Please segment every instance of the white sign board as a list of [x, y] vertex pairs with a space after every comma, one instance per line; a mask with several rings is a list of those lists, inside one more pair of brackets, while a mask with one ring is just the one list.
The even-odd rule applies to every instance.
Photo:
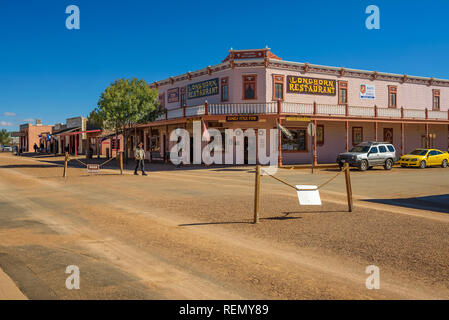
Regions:
[[100, 171], [100, 166], [97, 164], [89, 164], [88, 163], [87, 168], [88, 173], [99, 173]]
[[363, 99], [375, 99], [375, 87], [374, 85], [370, 85], [362, 84], [360, 87], [360, 98]]
[[309, 185], [296, 185], [299, 203], [301, 205], [322, 205], [319, 192], [317, 186]]

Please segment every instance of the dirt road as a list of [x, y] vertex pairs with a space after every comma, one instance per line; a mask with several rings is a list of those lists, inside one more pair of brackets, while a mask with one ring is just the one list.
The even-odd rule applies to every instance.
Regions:
[[[0, 267], [29, 299], [361, 299], [449, 299], [449, 215], [443, 210], [425, 211], [383, 201], [382, 191], [366, 197], [366, 178], [382, 182], [389, 178], [387, 173], [368, 172], [365, 176], [353, 174], [356, 212], [346, 213], [343, 178], [339, 177], [322, 192], [323, 207], [298, 207], [296, 193], [264, 176], [262, 186], [262, 215], [260, 225], [251, 225], [254, 173], [245, 168], [150, 171], [149, 176], [119, 175], [114, 171], [104, 170], [101, 175], [88, 176], [85, 169], [70, 168], [67, 179], [61, 178], [62, 169], [53, 160], [15, 157], [9, 154], [0, 154]], [[336, 173], [332, 171], [323, 171], [311, 177], [298, 170], [282, 170], [278, 175], [292, 182], [307, 180], [323, 181]], [[78, 265], [81, 277], [80, 290], [68, 290], [65, 285], [68, 265]], [[367, 290], [365, 268], [373, 264], [380, 268], [380, 290]], [[401, 173], [400, 182], [422, 172]], [[440, 177], [449, 172], [436, 169], [428, 173]], [[408, 193], [402, 190], [396, 194], [406, 199]], [[425, 195], [433, 195], [427, 188]], [[387, 189], [392, 188], [390, 180]]]

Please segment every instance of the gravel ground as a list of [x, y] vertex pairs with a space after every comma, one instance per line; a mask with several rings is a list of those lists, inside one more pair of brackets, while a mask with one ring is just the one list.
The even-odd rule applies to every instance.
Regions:
[[[355, 212], [347, 212], [343, 174], [320, 191], [324, 206], [316, 207], [299, 206], [295, 191], [268, 177], [262, 177], [261, 196], [261, 219], [259, 224], [252, 225], [254, 181], [254, 170], [248, 167], [217, 168], [191, 167], [177, 169], [169, 165], [149, 165], [149, 177], [135, 176], [128, 169], [122, 177], [111, 167], [94, 176], [89, 176], [85, 169], [70, 167], [68, 178], [62, 179], [61, 157], [18, 157], [0, 153], [0, 266], [29, 299], [401, 299], [449, 299], [449, 211], [447, 205], [449, 181], [449, 169], [431, 168], [424, 170], [413, 169], [373, 170], [366, 172], [351, 172], [355, 202]], [[282, 170], [276, 175], [294, 184], [319, 184], [336, 175], [336, 170], [320, 170], [312, 176], [309, 170]], [[81, 270], [81, 290], [67, 290], [65, 286], [65, 267], [76, 264]], [[369, 264], [380, 267], [380, 290], [367, 290], [365, 269]]]

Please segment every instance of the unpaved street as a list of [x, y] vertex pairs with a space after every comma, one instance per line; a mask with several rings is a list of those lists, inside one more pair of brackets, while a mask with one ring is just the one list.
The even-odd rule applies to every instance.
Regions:
[[[356, 210], [352, 213], [347, 212], [343, 174], [332, 182], [321, 192], [323, 207], [300, 207], [295, 192], [269, 177], [262, 177], [261, 221], [256, 225], [252, 225], [254, 181], [254, 171], [249, 167], [182, 169], [161, 165], [150, 165], [148, 177], [134, 176], [130, 170], [122, 176], [115, 170], [103, 170], [100, 175], [88, 176], [85, 168], [70, 168], [68, 177], [63, 180], [59, 158], [34, 158], [0, 154], [0, 266], [28, 299], [366, 299], [449, 299], [449, 212], [447, 204], [449, 185], [449, 169], [435, 168], [426, 170], [396, 169], [390, 172], [379, 170], [352, 174]], [[283, 170], [277, 175], [294, 184], [319, 184], [337, 173], [332, 170], [321, 170], [313, 176], [306, 170]], [[376, 264], [380, 269], [380, 290], [368, 290], [365, 286], [365, 267]], [[81, 274], [81, 290], [68, 290], [65, 285], [68, 265], [79, 266]], [[423, 210], [427, 205], [432, 211]]]

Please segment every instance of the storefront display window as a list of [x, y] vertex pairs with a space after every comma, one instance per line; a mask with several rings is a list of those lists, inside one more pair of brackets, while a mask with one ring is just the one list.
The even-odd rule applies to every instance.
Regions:
[[306, 129], [292, 129], [288, 128], [293, 137], [292, 139], [287, 138], [285, 135], [282, 135], [282, 150], [285, 151], [307, 151], [307, 138]]

